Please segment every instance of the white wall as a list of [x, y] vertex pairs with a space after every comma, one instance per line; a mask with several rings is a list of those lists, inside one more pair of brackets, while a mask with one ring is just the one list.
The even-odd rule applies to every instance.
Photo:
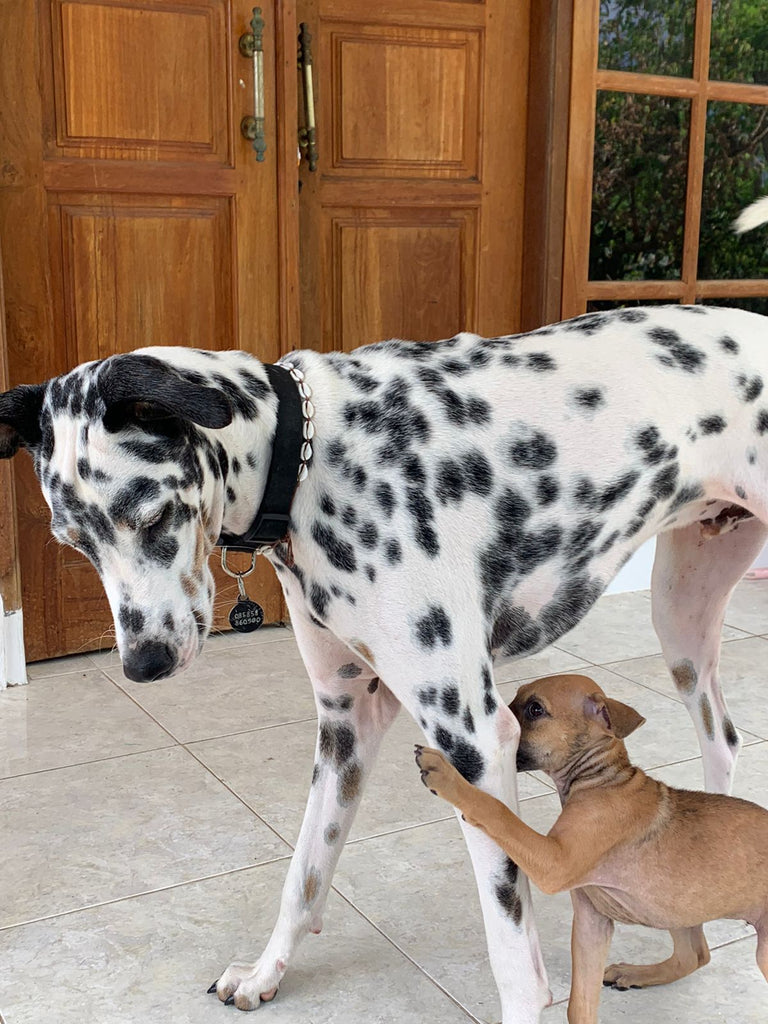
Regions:
[[[648, 589], [650, 586], [651, 574], [655, 550], [655, 538], [643, 544], [622, 569], [606, 590], [607, 594], [637, 590]], [[768, 566], [768, 543], [754, 562], [753, 567], [763, 567]]]

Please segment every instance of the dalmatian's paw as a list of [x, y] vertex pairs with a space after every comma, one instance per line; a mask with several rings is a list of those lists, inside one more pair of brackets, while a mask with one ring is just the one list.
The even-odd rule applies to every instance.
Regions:
[[218, 981], [212, 984], [208, 992], [217, 994], [218, 998], [227, 1005], [232, 1005], [241, 1010], [256, 1010], [261, 1002], [268, 1002], [275, 998], [280, 981], [286, 971], [286, 964], [279, 959], [267, 964], [262, 957], [256, 964], [248, 963], [234, 963], [229, 966]]
[[438, 750], [415, 745], [415, 757], [417, 764], [421, 770], [421, 778], [423, 783], [433, 794], [441, 797], [458, 807], [462, 786], [466, 786], [465, 781], [459, 773], [445, 758]]

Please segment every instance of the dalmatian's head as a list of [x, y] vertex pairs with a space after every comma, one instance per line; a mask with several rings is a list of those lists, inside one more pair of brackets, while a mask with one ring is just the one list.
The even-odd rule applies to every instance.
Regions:
[[[241, 352], [214, 353], [180, 348], [153, 348], [86, 364], [40, 385], [22, 385], [0, 395], [0, 457], [9, 458], [22, 447], [28, 449], [52, 516], [52, 531], [58, 540], [84, 553], [98, 571], [108, 596], [125, 675], [136, 681], [162, 679], [184, 668], [196, 657], [211, 626], [214, 586], [207, 559], [221, 531], [242, 532], [249, 524], [269, 463], [269, 441], [274, 430], [276, 401], [260, 363]], [[240, 463], [232, 451], [248, 451]]]

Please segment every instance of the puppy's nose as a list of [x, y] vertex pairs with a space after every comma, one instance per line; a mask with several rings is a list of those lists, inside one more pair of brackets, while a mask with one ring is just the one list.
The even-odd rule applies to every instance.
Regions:
[[128, 652], [123, 661], [123, 672], [129, 680], [140, 682], [153, 681], [169, 676], [175, 668], [177, 663], [176, 653], [167, 644], [160, 641], [150, 640], [143, 643], [134, 650]]

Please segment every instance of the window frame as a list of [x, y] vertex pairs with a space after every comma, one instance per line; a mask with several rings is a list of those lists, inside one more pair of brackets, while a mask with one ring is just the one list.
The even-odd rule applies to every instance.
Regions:
[[[565, 318], [585, 312], [588, 301], [664, 300], [689, 304], [704, 300], [768, 297], [768, 278], [704, 280], [697, 277], [705, 155], [707, 107], [710, 100], [768, 106], [768, 85], [709, 80], [709, 59], [712, 19], [712, 0], [696, 0], [692, 78], [600, 69], [598, 63], [600, 0], [574, 0], [573, 15], [568, 144], [566, 175], [561, 316]], [[661, 280], [594, 281], [589, 279], [589, 259], [597, 91], [609, 91], [689, 99], [690, 115], [681, 279]]]

